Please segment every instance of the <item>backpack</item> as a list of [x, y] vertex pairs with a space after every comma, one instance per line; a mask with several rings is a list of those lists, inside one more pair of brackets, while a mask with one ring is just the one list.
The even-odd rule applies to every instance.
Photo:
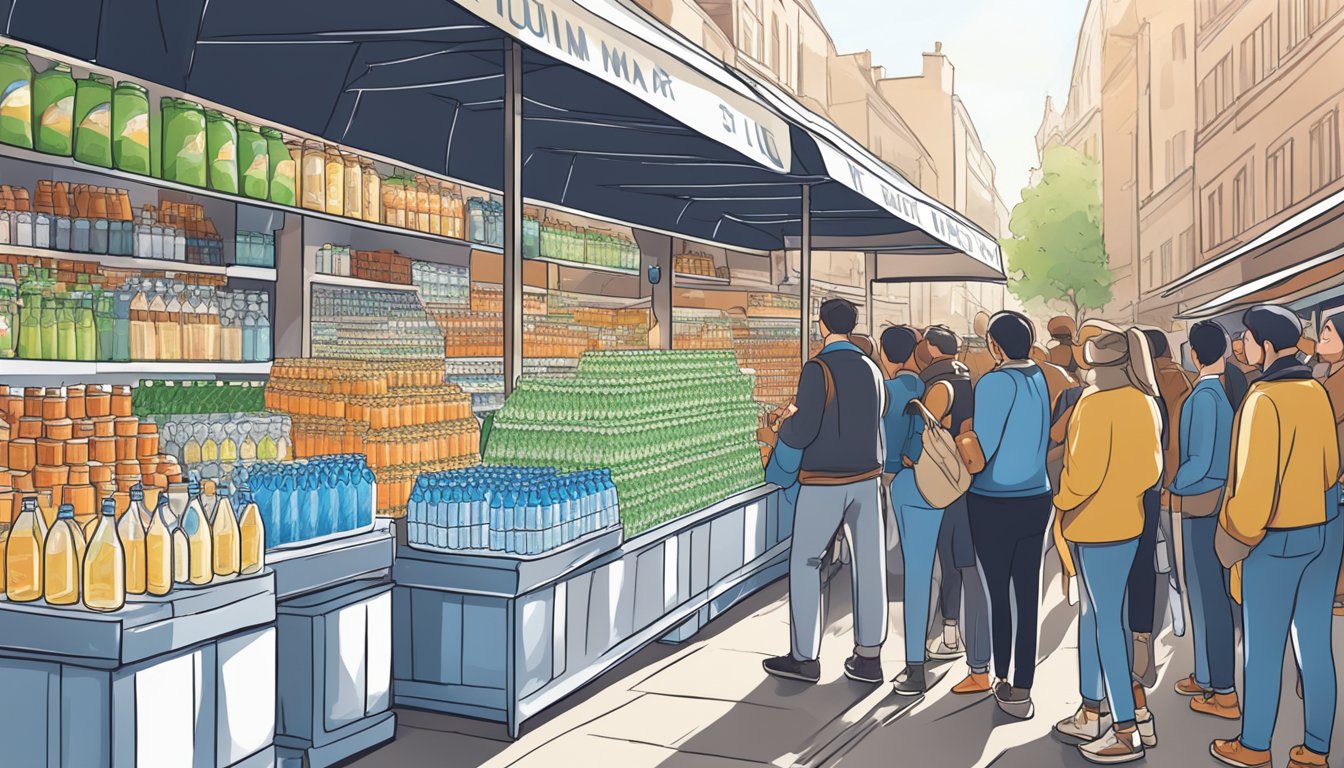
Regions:
[[916, 487], [926, 502], [932, 509], [945, 509], [963, 496], [970, 487], [972, 476], [955, 441], [949, 432], [923, 404], [919, 399], [913, 399], [907, 407], [907, 413], [924, 419], [924, 428], [921, 458], [914, 465]]

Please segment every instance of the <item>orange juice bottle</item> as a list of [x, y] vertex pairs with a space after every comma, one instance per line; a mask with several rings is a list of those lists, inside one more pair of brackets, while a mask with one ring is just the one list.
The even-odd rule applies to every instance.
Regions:
[[213, 555], [213, 571], [216, 576], [229, 576], [238, 575], [240, 568], [240, 532], [237, 519], [234, 514], [229, 486], [220, 484], [216, 492], [217, 500], [211, 530], [211, 547]]
[[145, 535], [146, 569], [146, 587], [149, 594], [159, 596], [168, 594], [174, 581], [174, 541], [165, 519], [172, 514], [169, 505], [169, 494], [160, 494], [158, 505], [153, 515], [151, 524]]
[[[187, 548], [187, 573], [189, 582], [196, 585], [208, 584], [213, 578], [213, 555], [211, 547], [211, 533], [210, 524], [203, 510], [200, 495], [201, 486], [194, 473], [189, 488], [190, 499], [182, 515], [179, 530], [174, 535], [176, 540], [178, 533], [184, 534]], [[180, 575], [181, 567], [176, 569]]]
[[129, 490], [130, 502], [117, 524], [117, 532], [124, 551], [125, 567], [125, 591], [130, 594], [144, 594], [147, 588], [146, 579], [146, 533], [145, 522], [150, 516], [144, 509], [144, 491], [138, 484]]
[[73, 605], [79, 601], [82, 563], [84, 558], [84, 537], [74, 520], [74, 507], [63, 503], [59, 508], [56, 522], [51, 529], [45, 543], [43, 564], [44, 580], [44, 598], [49, 605]]
[[15, 602], [30, 602], [42, 597], [45, 536], [39, 521], [41, 517], [35, 497], [30, 496], [23, 499], [20, 514], [11, 527], [6, 547], [5, 593], [8, 599]]
[[239, 527], [240, 555], [239, 566], [240, 573], [247, 575], [260, 571], [264, 565], [265, 537], [264, 525], [258, 506], [247, 492], [241, 492], [239, 501], [242, 511]]
[[[102, 502], [102, 516], [89, 542], [83, 570], [83, 597], [85, 606], [91, 610], [100, 611], [116, 611], [124, 605], [126, 594], [126, 561], [121, 541], [117, 531], [114, 500], [108, 498]], [[135, 515], [126, 515], [130, 519], [135, 520]]]

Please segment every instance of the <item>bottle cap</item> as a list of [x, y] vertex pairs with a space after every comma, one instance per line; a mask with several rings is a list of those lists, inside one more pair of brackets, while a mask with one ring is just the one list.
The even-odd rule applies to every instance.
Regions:
[[61, 504], [58, 509], [58, 519], [74, 519], [74, 507], [70, 504]]
[[37, 498], [34, 496], [28, 496], [23, 499], [21, 507], [21, 512], [28, 512], [30, 511], [35, 512], [37, 509]]
[[129, 490], [129, 497], [131, 501], [138, 501], [142, 502], [144, 499], [144, 493], [142, 485], [139, 483], [135, 483]]
[[101, 511], [104, 516], [115, 515], [115, 501], [111, 498], [106, 498], [102, 500]]

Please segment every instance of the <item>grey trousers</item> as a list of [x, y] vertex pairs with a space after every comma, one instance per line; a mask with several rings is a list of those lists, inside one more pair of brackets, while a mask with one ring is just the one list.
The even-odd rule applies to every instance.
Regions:
[[791, 639], [792, 653], [797, 660], [815, 660], [819, 656], [824, 617], [823, 613], [821, 574], [827, 546], [838, 529], [843, 526], [852, 557], [851, 573], [852, 579], [855, 646], [861, 655], [875, 657], [886, 637], [888, 618], [885, 521], [880, 499], [879, 478], [836, 486], [801, 486], [793, 523], [789, 575]]

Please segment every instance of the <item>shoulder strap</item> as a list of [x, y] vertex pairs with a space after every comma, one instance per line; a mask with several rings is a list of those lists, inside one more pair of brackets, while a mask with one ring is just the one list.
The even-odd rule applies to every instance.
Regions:
[[812, 358], [820, 367], [824, 378], [825, 395], [824, 406], [829, 406], [834, 399], [835, 395], [835, 388], [833, 376], [829, 367], [826, 362], [819, 356]]

